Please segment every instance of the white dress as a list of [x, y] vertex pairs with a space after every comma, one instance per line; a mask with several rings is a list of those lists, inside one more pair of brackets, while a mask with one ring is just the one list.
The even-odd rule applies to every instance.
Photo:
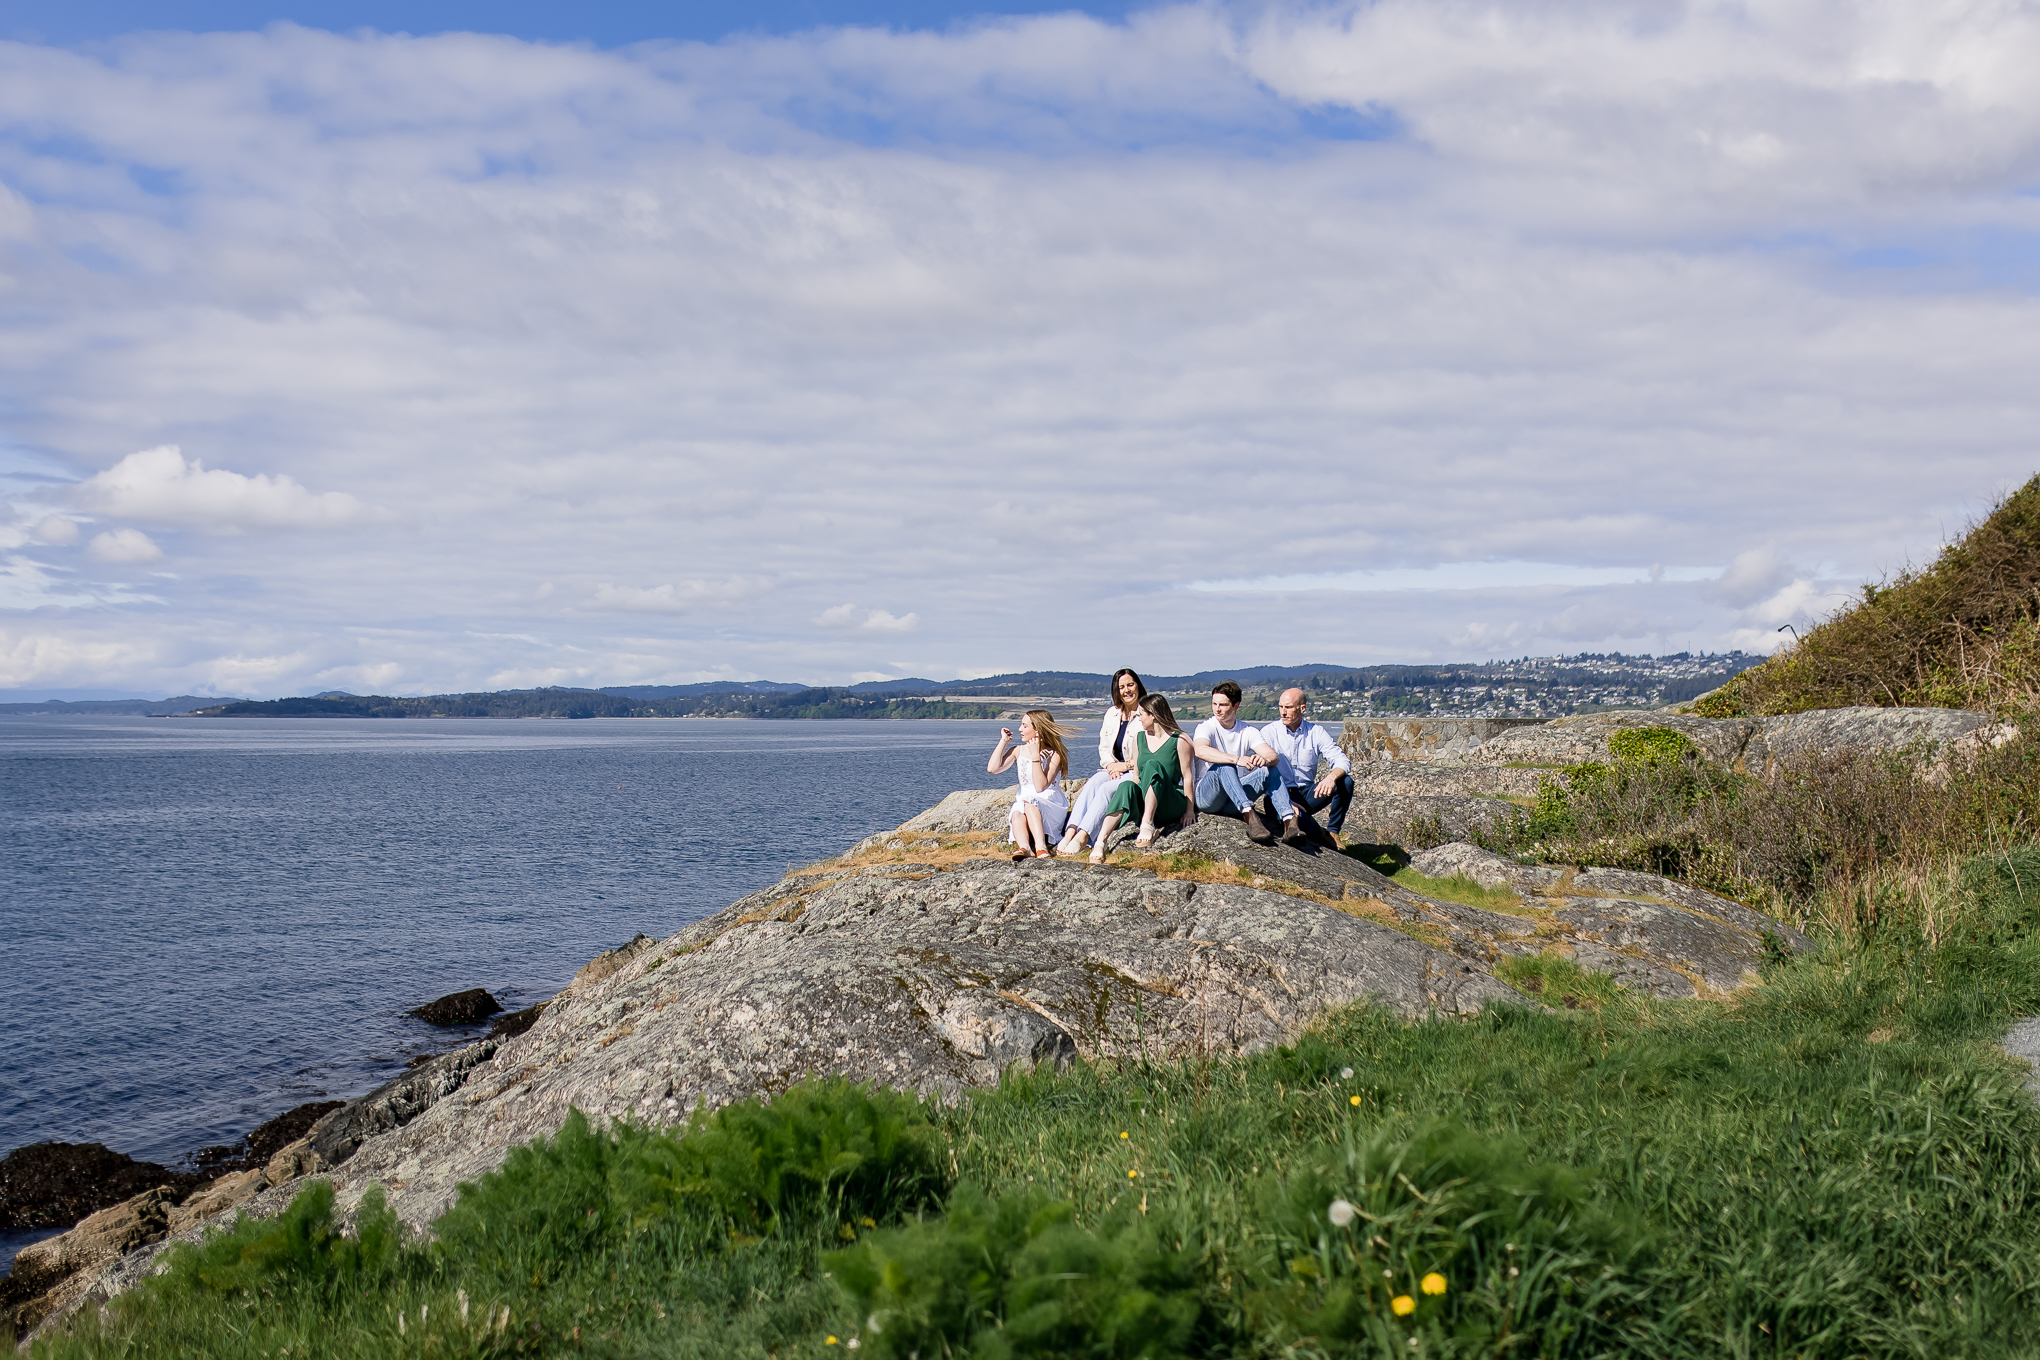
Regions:
[[1032, 789], [1026, 766], [1015, 766], [1020, 780], [1013, 807], [1018, 809], [1030, 802], [1039, 808], [1045, 840], [1052, 846], [1061, 838], [1068, 815], [1068, 803], [1060, 780], [1046, 778], [1053, 755], [1045, 750], [1040, 758], [1041, 772], [1045, 786], [1039, 790]]

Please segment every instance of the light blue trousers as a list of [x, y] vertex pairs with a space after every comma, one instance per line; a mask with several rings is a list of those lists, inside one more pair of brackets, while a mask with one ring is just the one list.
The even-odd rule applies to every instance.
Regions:
[[1112, 777], [1101, 770], [1093, 774], [1082, 787], [1071, 810], [1067, 826], [1069, 831], [1082, 830], [1092, 843], [1096, 842], [1106, 816], [1113, 791], [1120, 784], [1132, 779], [1131, 773]]
[[1199, 811], [1219, 813], [1229, 810], [1241, 815], [1264, 793], [1269, 799], [1271, 809], [1278, 820], [1287, 821], [1293, 814], [1291, 801], [1287, 790], [1276, 776], [1276, 767], [1263, 767], [1244, 772], [1232, 765], [1210, 765], [1197, 783], [1196, 802]]

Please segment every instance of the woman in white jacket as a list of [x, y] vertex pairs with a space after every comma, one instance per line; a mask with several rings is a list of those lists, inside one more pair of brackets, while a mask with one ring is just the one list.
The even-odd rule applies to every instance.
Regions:
[[1099, 735], [1099, 770], [1085, 782], [1070, 813], [1067, 831], [1056, 852], [1067, 856], [1080, 853], [1096, 839], [1114, 790], [1134, 774], [1134, 736], [1142, 729], [1138, 720], [1139, 704], [1147, 692], [1141, 679], [1132, 669], [1122, 668], [1114, 673], [1107, 692], [1114, 704], [1105, 711]]

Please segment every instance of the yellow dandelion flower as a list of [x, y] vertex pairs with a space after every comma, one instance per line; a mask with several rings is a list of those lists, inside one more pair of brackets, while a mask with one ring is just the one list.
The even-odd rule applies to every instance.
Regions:
[[829, 1335], [825, 1339], [824, 1346], [833, 1346], [839, 1344], [837, 1336]]
[[1446, 1293], [1448, 1288], [1447, 1279], [1437, 1272], [1431, 1272], [1422, 1277], [1420, 1284], [1421, 1291], [1428, 1295], [1442, 1295]]
[[1129, 1169], [1127, 1173], [1130, 1179], [1138, 1176], [1138, 1172], [1137, 1169]]
[[1401, 1317], [1410, 1315], [1416, 1309], [1416, 1302], [1410, 1295], [1399, 1295], [1391, 1300], [1391, 1309], [1395, 1315]]
[[861, 1225], [867, 1228], [874, 1228], [877, 1226], [873, 1218], [868, 1216], [859, 1220]]
[[1122, 1139], [1129, 1139], [1130, 1135], [1127, 1131], [1121, 1131], [1119, 1135]]
[[1362, 1097], [1356, 1094], [1349, 1097], [1349, 1104], [1356, 1107], [1362, 1104]]

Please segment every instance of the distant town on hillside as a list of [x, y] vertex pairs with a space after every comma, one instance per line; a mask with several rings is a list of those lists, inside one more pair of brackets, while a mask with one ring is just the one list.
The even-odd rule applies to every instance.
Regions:
[[[911, 677], [832, 688], [766, 681], [517, 690], [423, 696], [360, 696], [338, 691], [265, 701], [187, 695], [165, 700], [54, 701], [0, 704], [0, 713], [399, 718], [512, 717], [712, 717], [778, 719], [849, 718], [995, 718], [1038, 699], [1064, 711], [1103, 705], [1108, 674], [1057, 671], [1016, 673], [948, 683]], [[1552, 717], [1617, 708], [1659, 707], [1695, 698], [1764, 658], [1736, 651], [1662, 656], [1603, 653], [1429, 666], [1263, 666], [1144, 678], [1151, 689], [1185, 700], [1178, 708], [1186, 716], [1201, 715], [1211, 686], [1230, 677], [1248, 692], [1245, 717], [1272, 717], [1274, 697], [1286, 686], [1300, 686], [1310, 693], [1312, 714], [1320, 720], [1393, 716]]]

